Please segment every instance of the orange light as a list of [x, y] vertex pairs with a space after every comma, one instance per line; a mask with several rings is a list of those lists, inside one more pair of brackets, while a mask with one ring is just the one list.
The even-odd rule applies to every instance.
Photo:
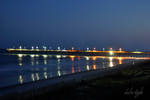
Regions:
[[70, 56], [71, 60], [74, 61], [75, 56]]
[[109, 54], [112, 55], [115, 53], [113, 51], [109, 51]]
[[94, 64], [93, 67], [94, 70], [96, 70], [96, 64]]
[[117, 58], [119, 59], [119, 64], [122, 64], [122, 58], [121, 57]]
[[96, 57], [92, 57], [92, 60], [96, 61], [94, 60], [98, 59]]
[[72, 73], [75, 73], [75, 70], [73, 64], [72, 67]]

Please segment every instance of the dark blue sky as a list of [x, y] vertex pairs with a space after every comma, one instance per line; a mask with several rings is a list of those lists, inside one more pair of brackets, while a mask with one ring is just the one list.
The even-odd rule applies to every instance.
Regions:
[[39, 45], [39, 46], [43, 45], [55, 47], [59, 45], [63, 47], [70, 48], [68, 47], [74, 46], [79, 48], [92, 47], [102, 48], [113, 47], [118, 48], [120, 47], [130, 49], [143, 49], [150, 50], [149, 42], [150, 42], [150, 0], [0, 0], [0, 48], [5, 48], [15, 46], [23, 45], [29, 47], [33, 45]]

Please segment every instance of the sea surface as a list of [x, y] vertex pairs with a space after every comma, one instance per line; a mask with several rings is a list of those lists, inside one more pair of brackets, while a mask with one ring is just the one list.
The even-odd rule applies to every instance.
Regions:
[[14, 54], [8, 55], [0, 54], [0, 88], [8, 87], [10, 86], [17, 85], [21, 85], [25, 83], [32, 82], [37, 82], [35, 81], [50, 79], [56, 77], [60, 77], [64, 75], [77, 73], [86, 71], [95, 70], [101, 70], [103, 69], [115, 67], [116, 65], [121, 64], [129, 63], [129, 62], [133, 64], [138, 61], [145, 60], [149, 60], [150, 58], [148, 57], [119, 57], [99, 56], [87, 56], [61, 55], [30, 55], [18, 54]]

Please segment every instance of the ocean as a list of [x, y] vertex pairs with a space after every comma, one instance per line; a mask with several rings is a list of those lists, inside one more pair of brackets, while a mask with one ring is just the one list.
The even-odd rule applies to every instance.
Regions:
[[138, 61], [141, 60], [146, 60], [150, 59], [149, 57], [124, 57], [96, 56], [84, 56], [64, 55], [38, 55], [12, 54], [0, 54], [0, 88], [3, 88], [15, 85], [21, 85], [25, 83], [34, 82], [41, 80], [45, 80], [50, 79], [56, 77], [60, 77], [64, 75], [72, 74], [86, 71], [95, 70], [100, 70], [110, 68], [115, 68], [116, 65], [121, 64], [129, 63], [129, 62], [133, 64]]

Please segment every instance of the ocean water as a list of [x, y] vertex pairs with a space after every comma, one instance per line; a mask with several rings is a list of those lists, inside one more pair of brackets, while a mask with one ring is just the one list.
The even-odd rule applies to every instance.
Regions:
[[143, 60], [149, 60], [150, 58], [148, 57], [116, 57], [96, 56], [79, 56], [69, 55], [71, 56], [65, 55], [30, 55], [16, 54], [8, 55], [0, 54], [0, 88], [2, 88], [15, 85], [21, 85], [25, 83], [32, 82], [37, 82], [35, 81], [50, 79], [54, 77], [60, 77], [64, 75], [87, 71], [94, 70], [100, 70], [112, 67], [115, 67], [115, 65], [129, 63], [129, 62], [134, 64], [136, 61]]

